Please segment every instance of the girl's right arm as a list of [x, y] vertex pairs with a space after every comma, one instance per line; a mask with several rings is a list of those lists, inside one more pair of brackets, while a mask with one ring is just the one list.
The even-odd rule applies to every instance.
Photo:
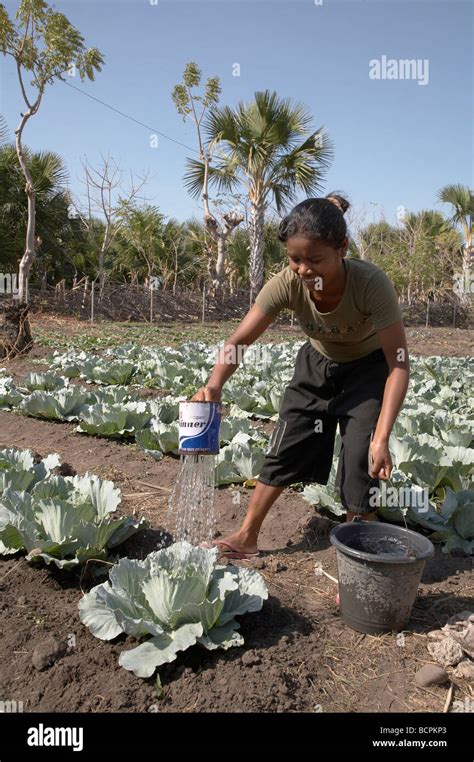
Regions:
[[220, 350], [219, 355], [207, 384], [198, 390], [191, 401], [220, 401], [222, 388], [224, 384], [239, 366], [239, 361], [244, 350], [259, 338], [262, 333], [271, 325], [275, 318], [264, 313], [257, 305], [253, 305], [235, 331], [224, 344], [224, 347]]

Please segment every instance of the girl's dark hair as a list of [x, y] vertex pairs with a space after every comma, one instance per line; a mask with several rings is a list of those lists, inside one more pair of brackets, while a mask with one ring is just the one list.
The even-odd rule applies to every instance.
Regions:
[[347, 235], [347, 228], [344, 215], [350, 205], [344, 197], [335, 193], [330, 193], [324, 198], [313, 198], [307, 199], [294, 207], [291, 211], [280, 223], [278, 237], [281, 242], [285, 242], [291, 237], [298, 235], [306, 236], [308, 238], [321, 241], [335, 248], [339, 248]]

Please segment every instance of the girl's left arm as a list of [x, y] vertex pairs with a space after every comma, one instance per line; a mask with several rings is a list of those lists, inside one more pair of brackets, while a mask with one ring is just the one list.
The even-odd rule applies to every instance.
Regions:
[[394, 423], [403, 403], [409, 383], [409, 359], [405, 332], [402, 320], [384, 329], [377, 333], [389, 367], [389, 374], [386, 382], [381, 410], [373, 438], [370, 446], [371, 462], [370, 476], [374, 478], [389, 479], [393, 466], [388, 447], [389, 437]]

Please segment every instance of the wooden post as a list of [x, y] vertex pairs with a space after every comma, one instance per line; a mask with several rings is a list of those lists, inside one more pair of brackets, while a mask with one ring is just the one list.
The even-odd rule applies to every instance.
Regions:
[[94, 324], [94, 320], [95, 314], [94, 316], [95, 300], [95, 279], [94, 279], [91, 284], [91, 307], [90, 322]]
[[205, 282], [203, 286], [202, 301], [202, 322], [205, 322], [205, 318], [206, 300], [206, 286]]
[[154, 308], [153, 299], [153, 295], [154, 291], [153, 286], [153, 282], [151, 278], [149, 280], [150, 301], [150, 323], [153, 323], [153, 306]]
[[81, 309], [83, 312], [81, 313], [85, 316], [86, 305], [87, 295], [89, 287], [89, 278], [90, 277], [86, 276], [84, 282], [84, 287], [82, 300]]

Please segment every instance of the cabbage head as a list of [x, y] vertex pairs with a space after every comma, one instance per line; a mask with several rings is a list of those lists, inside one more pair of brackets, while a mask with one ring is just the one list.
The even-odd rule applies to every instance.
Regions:
[[186, 542], [178, 542], [165, 549], [153, 552], [143, 561], [124, 558], [110, 570], [109, 581], [95, 587], [83, 597], [79, 604], [80, 618], [95, 636], [103, 640], [112, 640], [122, 633], [138, 638], [150, 637], [135, 648], [121, 652], [119, 664], [139, 677], [150, 677], [160, 665], [174, 660], [179, 652], [197, 643], [210, 650], [242, 645], [244, 641], [238, 630], [240, 626], [235, 617], [248, 612], [259, 611], [268, 595], [264, 580], [254, 569], [217, 565], [217, 550], [193, 546]]

